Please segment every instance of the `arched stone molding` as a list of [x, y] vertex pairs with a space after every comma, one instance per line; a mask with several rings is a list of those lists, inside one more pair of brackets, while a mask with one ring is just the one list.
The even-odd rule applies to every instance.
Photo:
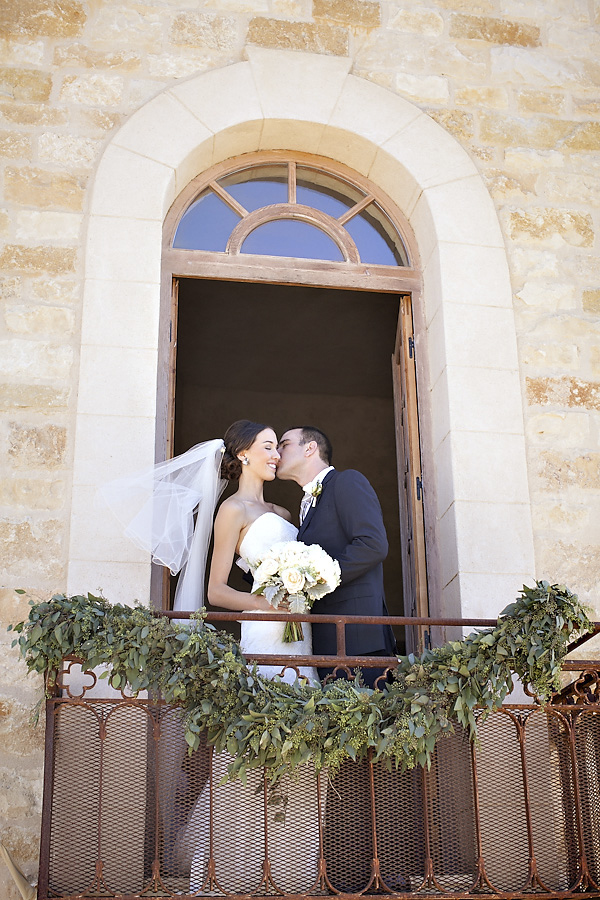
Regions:
[[470, 157], [452, 137], [417, 107], [387, 90], [349, 74], [350, 59], [248, 47], [246, 61], [198, 75], [161, 93], [130, 117], [105, 150], [95, 178], [88, 224], [68, 586], [70, 592], [103, 588], [108, 598], [125, 601], [148, 596], [150, 567], [147, 556], [129, 545], [109, 515], [91, 512], [97, 484], [154, 461], [162, 222], [173, 200], [192, 178], [218, 161], [262, 148], [314, 152], [350, 166], [379, 186], [403, 211], [415, 232], [424, 272], [424, 297], [417, 328], [421, 410], [426, 436], [426, 512], [437, 536], [429, 558], [435, 610], [484, 617], [498, 611], [535, 572], [520, 385], [510, 283], [503, 238], [493, 203]]

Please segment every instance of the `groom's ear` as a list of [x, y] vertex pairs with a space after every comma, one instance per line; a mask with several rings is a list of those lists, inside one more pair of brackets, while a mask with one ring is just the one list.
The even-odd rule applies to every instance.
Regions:
[[313, 456], [317, 452], [318, 454], [318, 444], [314, 441], [310, 441], [305, 444], [305, 455], [308, 457]]

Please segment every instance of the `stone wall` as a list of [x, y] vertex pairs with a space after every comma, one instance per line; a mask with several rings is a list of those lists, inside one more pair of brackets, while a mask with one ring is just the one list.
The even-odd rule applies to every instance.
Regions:
[[[591, 0], [292, 0], [149, 0], [145, 3], [129, 0], [5, 0], [0, 11], [0, 145], [3, 200], [0, 209], [0, 511], [1, 569], [0, 624], [3, 646], [0, 680], [0, 834], [33, 874], [39, 825], [41, 750], [40, 730], [30, 731], [26, 719], [40, 689], [35, 679], [25, 680], [4, 628], [27, 613], [27, 603], [11, 590], [20, 586], [41, 597], [65, 586], [78, 358], [82, 272], [81, 249], [94, 170], [107, 139], [131, 113], [176, 80], [243, 59], [246, 44], [351, 57], [353, 73], [389, 89], [417, 104], [453, 135], [473, 158], [493, 197], [504, 232], [512, 276], [526, 420], [538, 576], [564, 581], [600, 608], [600, 319], [600, 266], [597, 253], [600, 193], [600, 38], [600, 4]], [[0, 869], [0, 892], [9, 899], [17, 896]]]

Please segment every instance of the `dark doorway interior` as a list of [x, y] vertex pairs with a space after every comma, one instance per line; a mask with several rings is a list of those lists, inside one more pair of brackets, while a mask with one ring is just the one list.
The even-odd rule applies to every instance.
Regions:
[[[390, 614], [403, 614], [394, 414], [391, 369], [399, 309], [399, 295], [305, 287], [181, 278], [179, 285], [177, 368], [175, 403], [175, 455], [195, 444], [222, 435], [231, 422], [244, 417], [271, 425], [280, 436], [288, 427], [312, 423], [328, 434], [334, 447], [334, 463], [338, 469], [355, 468], [363, 472], [375, 488], [382, 506], [391, 550], [385, 565], [386, 593]], [[294, 483], [276, 481], [266, 486], [265, 497], [292, 510], [296, 523], [301, 491]]]

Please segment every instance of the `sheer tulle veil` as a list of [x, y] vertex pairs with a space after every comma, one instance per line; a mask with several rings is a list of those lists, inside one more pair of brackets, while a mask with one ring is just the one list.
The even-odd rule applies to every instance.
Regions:
[[152, 554], [152, 560], [169, 568], [173, 574], [180, 572], [174, 603], [174, 610], [196, 610], [204, 606], [204, 582], [207, 557], [216, 505], [227, 483], [219, 476], [225, 445], [221, 438], [198, 444], [179, 456], [133, 474], [116, 479], [101, 486], [97, 494], [97, 502], [111, 510], [124, 528], [124, 534], [138, 546]]

